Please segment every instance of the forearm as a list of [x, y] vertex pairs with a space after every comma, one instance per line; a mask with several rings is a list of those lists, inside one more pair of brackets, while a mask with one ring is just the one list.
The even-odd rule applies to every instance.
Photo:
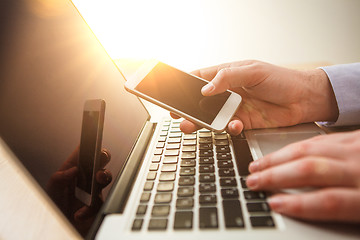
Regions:
[[305, 85], [304, 90], [302, 108], [304, 112], [304, 118], [301, 122], [306, 122], [323, 121], [334, 122], [337, 120], [339, 113], [335, 95], [330, 82], [326, 74], [323, 70], [319, 69], [313, 69], [315, 70], [305, 71], [304, 74], [304, 83]]

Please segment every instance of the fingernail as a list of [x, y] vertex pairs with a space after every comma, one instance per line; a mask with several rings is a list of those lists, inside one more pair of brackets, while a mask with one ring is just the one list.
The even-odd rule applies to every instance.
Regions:
[[248, 175], [246, 183], [249, 188], [252, 189], [256, 189], [258, 186], [259, 182], [259, 178], [258, 174], [253, 174], [249, 176]]
[[283, 205], [283, 198], [281, 197], [270, 197], [268, 200], [268, 202], [272, 210], [277, 211], [279, 211]]
[[251, 162], [249, 166], [249, 171], [251, 172], [255, 172], [259, 170], [259, 163], [256, 159], [256, 161]]
[[214, 84], [211, 82], [208, 83], [208, 84], [204, 86], [201, 90], [202, 93], [206, 93], [208, 94], [212, 92], [215, 88]]

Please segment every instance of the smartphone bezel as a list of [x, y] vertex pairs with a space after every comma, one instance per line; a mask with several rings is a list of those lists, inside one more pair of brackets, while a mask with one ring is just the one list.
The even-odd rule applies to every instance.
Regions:
[[[204, 122], [196, 118], [159, 101], [143, 93], [136, 90], [136, 86], [145, 78], [160, 61], [156, 60], [148, 60], [143, 63], [132, 76], [129, 77], [125, 84], [125, 89], [130, 92], [138, 96], [170, 111], [201, 126], [215, 131], [220, 132], [224, 131], [228, 123], [231, 119], [235, 113], [242, 99], [240, 95], [229, 90], [226, 90], [231, 93], [229, 97], [221, 109], [216, 116], [211, 124]], [[191, 74], [187, 73], [183, 71], [178, 70], [186, 74], [188, 74], [198, 79], [207, 83], [208, 81]]]
[[[95, 148], [93, 172], [92, 173], [91, 192], [90, 194], [81, 188], [77, 186], [76, 182], [75, 189], [75, 196], [81, 201], [90, 207], [93, 203], [97, 193], [96, 177], [96, 173], [100, 166], [100, 161], [102, 142], [102, 137], [104, 121], [105, 107], [105, 101], [101, 99], [92, 99], [85, 102], [83, 111], [95, 111], [99, 112], [99, 119], [97, 127], [96, 141]], [[80, 144], [79, 151], [80, 153], [81, 146]]]

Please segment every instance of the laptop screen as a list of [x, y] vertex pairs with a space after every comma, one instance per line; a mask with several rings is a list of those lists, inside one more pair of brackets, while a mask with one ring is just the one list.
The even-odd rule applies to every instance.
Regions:
[[[50, 177], [58, 170], [65, 161], [79, 145], [84, 104], [87, 99], [105, 99], [106, 107], [103, 137], [103, 145], [111, 154], [111, 161], [106, 167], [113, 175], [113, 183], [116, 176], [121, 170], [141, 130], [149, 116], [146, 110], [138, 99], [125, 91], [123, 85], [125, 80], [70, 1], [59, 1], [2, 0], [0, 6], [0, 135], [32, 175], [45, 190]], [[107, 196], [112, 184], [103, 189], [103, 198]]]

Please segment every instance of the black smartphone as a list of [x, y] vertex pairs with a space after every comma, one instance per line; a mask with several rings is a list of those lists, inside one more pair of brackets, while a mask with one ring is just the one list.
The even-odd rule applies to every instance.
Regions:
[[99, 170], [102, 145], [102, 140], [104, 120], [105, 110], [105, 101], [100, 99], [95, 99], [91, 100], [87, 100], [84, 105], [81, 135], [79, 153], [79, 161], [78, 165], [79, 171], [76, 183], [75, 196], [84, 203], [89, 206], [92, 205], [99, 192], [99, 188], [96, 182], [96, 172]]
[[214, 96], [203, 96], [201, 93], [201, 88], [206, 85], [208, 81], [182, 71], [156, 60], [150, 60], [143, 63], [135, 73], [127, 79], [125, 86], [126, 90], [136, 95], [175, 113], [180, 116], [190, 120], [203, 127], [211, 129], [220, 132], [224, 130], [234, 114], [242, 100], [241, 96], [229, 90]]

